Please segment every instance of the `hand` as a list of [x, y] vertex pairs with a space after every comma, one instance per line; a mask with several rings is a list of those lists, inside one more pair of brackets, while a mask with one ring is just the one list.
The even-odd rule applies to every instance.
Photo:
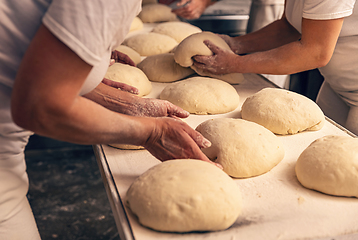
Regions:
[[105, 78], [101, 82], [111, 87], [124, 91], [137, 95], [139, 94], [139, 90], [137, 88], [124, 83], [113, 81], [109, 79]]
[[238, 43], [238, 41], [234, 40], [236, 39], [227, 35], [221, 34], [216, 34], [220, 37], [228, 44], [230, 48], [235, 54], [239, 54]]
[[[183, 7], [176, 9], [171, 12], [175, 13], [178, 16], [188, 19], [195, 19], [199, 18], [208, 6], [212, 4], [211, 1], [212, 0], [191, 0], [190, 3], [189, 3]], [[190, 1], [188, 0], [181, 0], [178, 4], [178, 6], [181, 6]]]
[[204, 73], [206, 72], [208, 73], [217, 75], [226, 74], [230, 73], [235, 72], [235, 64], [236, 58], [240, 57], [239, 56], [230, 51], [222, 49], [215, 45], [210, 41], [209, 40], [205, 40], [204, 42], [207, 46], [213, 53], [211, 56], [197, 55], [193, 57], [194, 62], [193, 64], [196, 68], [201, 69]]
[[162, 161], [173, 159], [197, 159], [205, 161], [215, 165], [222, 169], [222, 166], [211, 161], [207, 157], [199, 148], [203, 148], [210, 147], [211, 145], [210, 141], [205, 138], [198, 132], [193, 129], [185, 123], [180, 120], [171, 118], [156, 118], [156, 126], [153, 130], [144, 146], [151, 154], [157, 158]]
[[127, 55], [116, 50], [114, 50], [111, 55], [111, 59], [114, 59], [115, 61], [116, 62], [126, 64], [133, 66], [135, 66], [135, 64], [131, 58]]

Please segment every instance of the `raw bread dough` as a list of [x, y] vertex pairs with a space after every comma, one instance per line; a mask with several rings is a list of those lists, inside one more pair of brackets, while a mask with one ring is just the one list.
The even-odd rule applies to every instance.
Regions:
[[204, 121], [195, 129], [212, 142], [212, 147], [201, 149], [210, 159], [222, 165], [224, 171], [232, 177], [241, 178], [246, 178], [260, 175], [269, 171], [283, 159], [284, 155], [284, 148], [279, 138], [270, 131], [262, 126], [252, 122], [240, 119], [224, 118], [218, 118]]
[[142, 146], [132, 145], [128, 144], [108, 144], [109, 146], [120, 149], [125, 150], [139, 150], [146, 149]]
[[142, 0], [142, 5], [150, 4], [157, 3], [159, 2], [156, 0]]
[[139, 96], [143, 96], [147, 95], [151, 92], [152, 88], [151, 82], [150, 82], [146, 76], [140, 69], [126, 64], [116, 63], [114, 64], [108, 68], [106, 75], [105, 73], [105, 78], [115, 81], [128, 84], [128, 85], [136, 87], [139, 91], [138, 97]]
[[195, 26], [185, 22], [181, 22], [177, 21], [179, 22], [169, 22], [161, 23], [154, 27], [152, 31], [158, 33], [162, 34], [167, 35], [173, 38], [179, 43], [190, 35], [201, 32], [203, 31], [199, 28]]
[[171, 11], [172, 9], [168, 6], [163, 4], [157, 3], [153, 3], [151, 4], [147, 4], [143, 5], [142, 9], [138, 16], [142, 21], [144, 23], [152, 23], [163, 22], [174, 21], [178, 21], [178, 19], [176, 15]]
[[124, 45], [122, 45], [118, 46], [115, 50], [116, 50], [125, 54], [129, 56], [134, 63], [137, 64], [141, 62], [142, 60], [140, 54], [133, 49], [129, 47]]
[[338, 136], [330, 135], [317, 139], [312, 143], [302, 152], [297, 161], [295, 169], [298, 180], [304, 187], [332, 195], [354, 197], [358, 197], [358, 139], [347, 136]]
[[209, 163], [198, 160], [183, 159], [179, 160], [170, 160], [159, 164], [153, 167], [136, 179], [130, 187], [127, 193], [127, 203], [134, 214], [138, 216], [139, 222], [143, 225], [156, 230], [172, 232], [209, 231], [214, 231], [227, 229], [235, 222], [241, 211], [241, 193], [235, 181], [217, 167]]
[[179, 80], [184, 78], [195, 73], [195, 71], [190, 68], [186, 68], [181, 66], [174, 61], [174, 53], [165, 53], [161, 54], [149, 56], [137, 65], [138, 69], [139, 68], [146, 74], [150, 81], [159, 82], [171, 82]]
[[323, 127], [325, 119], [323, 113], [317, 104], [305, 96], [284, 89], [266, 88], [247, 98], [243, 104], [241, 114], [243, 119], [255, 122], [267, 128], [277, 134], [295, 134], [306, 130], [315, 131], [320, 129]]
[[243, 74], [239, 73], [233, 73], [221, 75], [215, 75], [203, 73], [201, 70], [194, 67], [192, 57], [196, 55], [204, 55], [208, 56], [213, 55], [212, 51], [204, 44], [204, 40], [209, 40], [219, 47], [225, 50], [231, 51], [229, 45], [221, 38], [217, 35], [211, 32], [202, 32], [200, 33], [193, 34], [183, 40], [176, 48], [174, 54], [174, 58], [177, 63], [184, 67], [191, 67], [200, 75], [204, 76], [208, 76], [226, 81], [232, 84], [237, 84], [241, 83], [244, 79]]
[[143, 28], [143, 24], [142, 20], [138, 17], [135, 17], [132, 22], [130, 28], [129, 32], [130, 30], [130, 32], [139, 30]]
[[205, 77], [192, 77], [181, 81], [172, 83], [171, 83], [163, 89], [160, 95], [160, 99], [167, 100], [189, 112], [195, 114], [218, 114], [233, 111], [239, 104], [239, 96], [235, 88], [226, 82], [216, 79]]
[[127, 38], [122, 44], [132, 48], [136, 51], [142, 56], [149, 56], [163, 53], [167, 53], [171, 51], [178, 44], [176, 40], [166, 35], [150, 32], [149, 33], [145, 33], [137, 34], [133, 36]]

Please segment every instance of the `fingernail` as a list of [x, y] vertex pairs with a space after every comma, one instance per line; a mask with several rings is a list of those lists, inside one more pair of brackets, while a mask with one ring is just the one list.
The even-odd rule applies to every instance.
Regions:
[[206, 149], [207, 148], [211, 146], [211, 142], [208, 140], [204, 138], [203, 145]]

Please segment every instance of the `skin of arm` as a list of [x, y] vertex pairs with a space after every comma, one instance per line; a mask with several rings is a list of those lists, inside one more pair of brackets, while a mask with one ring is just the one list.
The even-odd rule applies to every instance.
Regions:
[[[190, 3], [189, 3], [183, 7], [176, 9], [171, 12], [175, 13], [178, 16], [188, 19], [196, 19], [200, 17], [207, 7], [215, 3], [210, 0], [191, 0]], [[181, 0], [178, 4], [178, 6], [181, 6], [188, 2], [188, 0]]]
[[235, 72], [246, 73], [271, 74], [291, 74], [324, 66], [328, 63], [333, 53], [343, 22], [343, 18], [331, 20], [318, 20], [302, 19], [302, 34], [300, 35], [288, 22], [284, 14], [282, 19], [278, 20], [264, 28], [256, 32], [245, 35], [241, 37], [231, 38], [227, 36], [223, 38], [229, 45], [235, 53], [239, 54], [250, 53], [242, 56], [225, 51], [217, 47], [208, 41], [203, 42], [215, 53], [211, 56], [194, 56], [195, 66], [213, 74], [223, 74]]
[[45, 26], [41, 26], [28, 48], [20, 65], [13, 87], [11, 102], [11, 111], [14, 122], [18, 125], [41, 135], [65, 141], [82, 144], [118, 143], [140, 145], [146, 147], [150, 153], [162, 161], [175, 158], [192, 158], [212, 162], [201, 152], [200, 147], [209, 147], [211, 143], [199, 133], [180, 120], [172, 118], [135, 117], [114, 112], [107, 109], [98, 104], [79, 95], [80, 90], [92, 67], [85, 62], [51, 33]]

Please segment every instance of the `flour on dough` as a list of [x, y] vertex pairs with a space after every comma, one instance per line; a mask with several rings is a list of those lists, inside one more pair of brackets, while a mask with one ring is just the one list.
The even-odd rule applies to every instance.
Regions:
[[295, 167], [296, 175], [299, 181], [304, 187], [332, 195], [352, 197], [358, 197], [358, 139], [348, 136], [341, 136], [329, 135], [316, 140], [307, 147], [301, 154], [298, 159]]
[[201, 32], [203, 31], [199, 28], [195, 26], [185, 22], [181, 22], [179, 21], [177, 22], [167, 22], [161, 23], [154, 27], [152, 31], [158, 33], [162, 34], [167, 35], [173, 38], [179, 43], [190, 35]]
[[154, 23], [163, 22], [174, 21], [178, 21], [177, 15], [170, 11], [173, 10], [168, 6], [163, 4], [157, 3], [153, 3], [151, 4], [147, 4], [143, 5], [142, 9], [138, 16], [142, 21], [144, 23]]
[[160, 95], [160, 99], [167, 100], [175, 105], [176, 105], [193, 114], [217, 114], [229, 112], [235, 110], [239, 104], [239, 96], [235, 88], [228, 83], [217, 79], [205, 77], [192, 77], [187, 79], [172, 83], [164, 88]]
[[209, 158], [222, 165], [224, 171], [232, 177], [241, 178], [246, 178], [260, 175], [269, 171], [283, 159], [284, 155], [284, 148], [279, 138], [270, 131], [262, 126], [252, 122], [240, 119], [226, 118], [215, 118], [202, 123], [195, 129], [199, 132], [212, 143], [211, 147], [203, 149], [202, 150]]
[[284, 135], [287, 134], [296, 134], [296, 133], [308, 130], [313, 131], [321, 129], [323, 127], [325, 119], [323, 113], [317, 104], [308, 98], [297, 93], [283, 89], [273, 88], [266, 88], [247, 98], [243, 104], [241, 114], [243, 119], [255, 122], [265, 127], [275, 133]]
[[134, 181], [127, 192], [127, 201], [128, 205], [132, 211], [138, 218], [140, 223], [145, 226], [156, 230], [170, 232], [213, 231], [223, 230], [228, 228], [234, 223], [241, 212], [242, 203], [240, 190], [234, 180], [220, 169], [212, 164], [200, 160], [182, 159], [177, 160], [170, 160], [159, 164], [149, 169]]

